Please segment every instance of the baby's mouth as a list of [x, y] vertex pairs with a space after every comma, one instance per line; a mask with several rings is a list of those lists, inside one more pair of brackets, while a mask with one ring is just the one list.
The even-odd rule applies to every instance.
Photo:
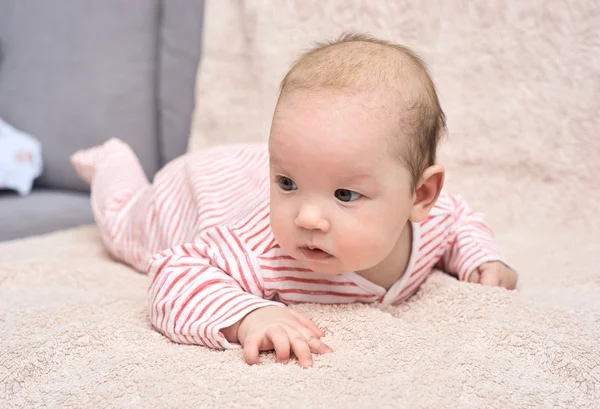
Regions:
[[319, 261], [325, 260], [332, 257], [332, 255], [317, 247], [311, 246], [301, 246], [299, 249], [306, 258], [310, 260]]

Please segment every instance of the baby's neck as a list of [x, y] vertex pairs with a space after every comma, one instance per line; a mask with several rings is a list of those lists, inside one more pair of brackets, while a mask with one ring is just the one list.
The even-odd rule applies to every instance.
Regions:
[[403, 276], [409, 263], [411, 254], [412, 244], [412, 223], [408, 221], [400, 236], [396, 245], [387, 258], [377, 265], [369, 269], [359, 272], [359, 275], [377, 285], [381, 286], [387, 290]]

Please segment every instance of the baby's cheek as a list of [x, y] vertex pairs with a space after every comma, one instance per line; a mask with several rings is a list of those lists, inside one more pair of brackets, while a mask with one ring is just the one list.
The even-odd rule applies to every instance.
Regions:
[[341, 237], [339, 241], [338, 250], [355, 260], [362, 260], [367, 259], [378, 258], [380, 253], [385, 249], [385, 243], [380, 234], [377, 234], [369, 229], [356, 230], [353, 232], [349, 232]]
[[271, 209], [271, 228], [274, 235], [279, 244], [283, 247], [286, 247], [286, 244], [290, 241], [293, 236], [292, 227], [292, 223], [289, 219], [289, 216], [285, 214], [285, 209], [279, 207], [275, 207]]

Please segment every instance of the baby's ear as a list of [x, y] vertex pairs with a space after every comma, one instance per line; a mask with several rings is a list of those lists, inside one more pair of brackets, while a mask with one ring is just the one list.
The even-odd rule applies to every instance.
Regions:
[[434, 165], [425, 169], [417, 187], [415, 193], [412, 211], [409, 219], [414, 222], [420, 222], [426, 219], [430, 211], [435, 204], [439, 196], [443, 186], [444, 180], [444, 168], [440, 165]]

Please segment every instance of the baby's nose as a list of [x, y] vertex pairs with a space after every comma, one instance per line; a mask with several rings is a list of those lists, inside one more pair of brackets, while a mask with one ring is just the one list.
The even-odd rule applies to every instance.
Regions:
[[304, 229], [311, 230], [320, 230], [324, 232], [328, 231], [330, 226], [328, 221], [320, 210], [317, 206], [310, 205], [306, 205], [301, 208], [299, 213], [296, 218], [295, 222], [296, 226]]

